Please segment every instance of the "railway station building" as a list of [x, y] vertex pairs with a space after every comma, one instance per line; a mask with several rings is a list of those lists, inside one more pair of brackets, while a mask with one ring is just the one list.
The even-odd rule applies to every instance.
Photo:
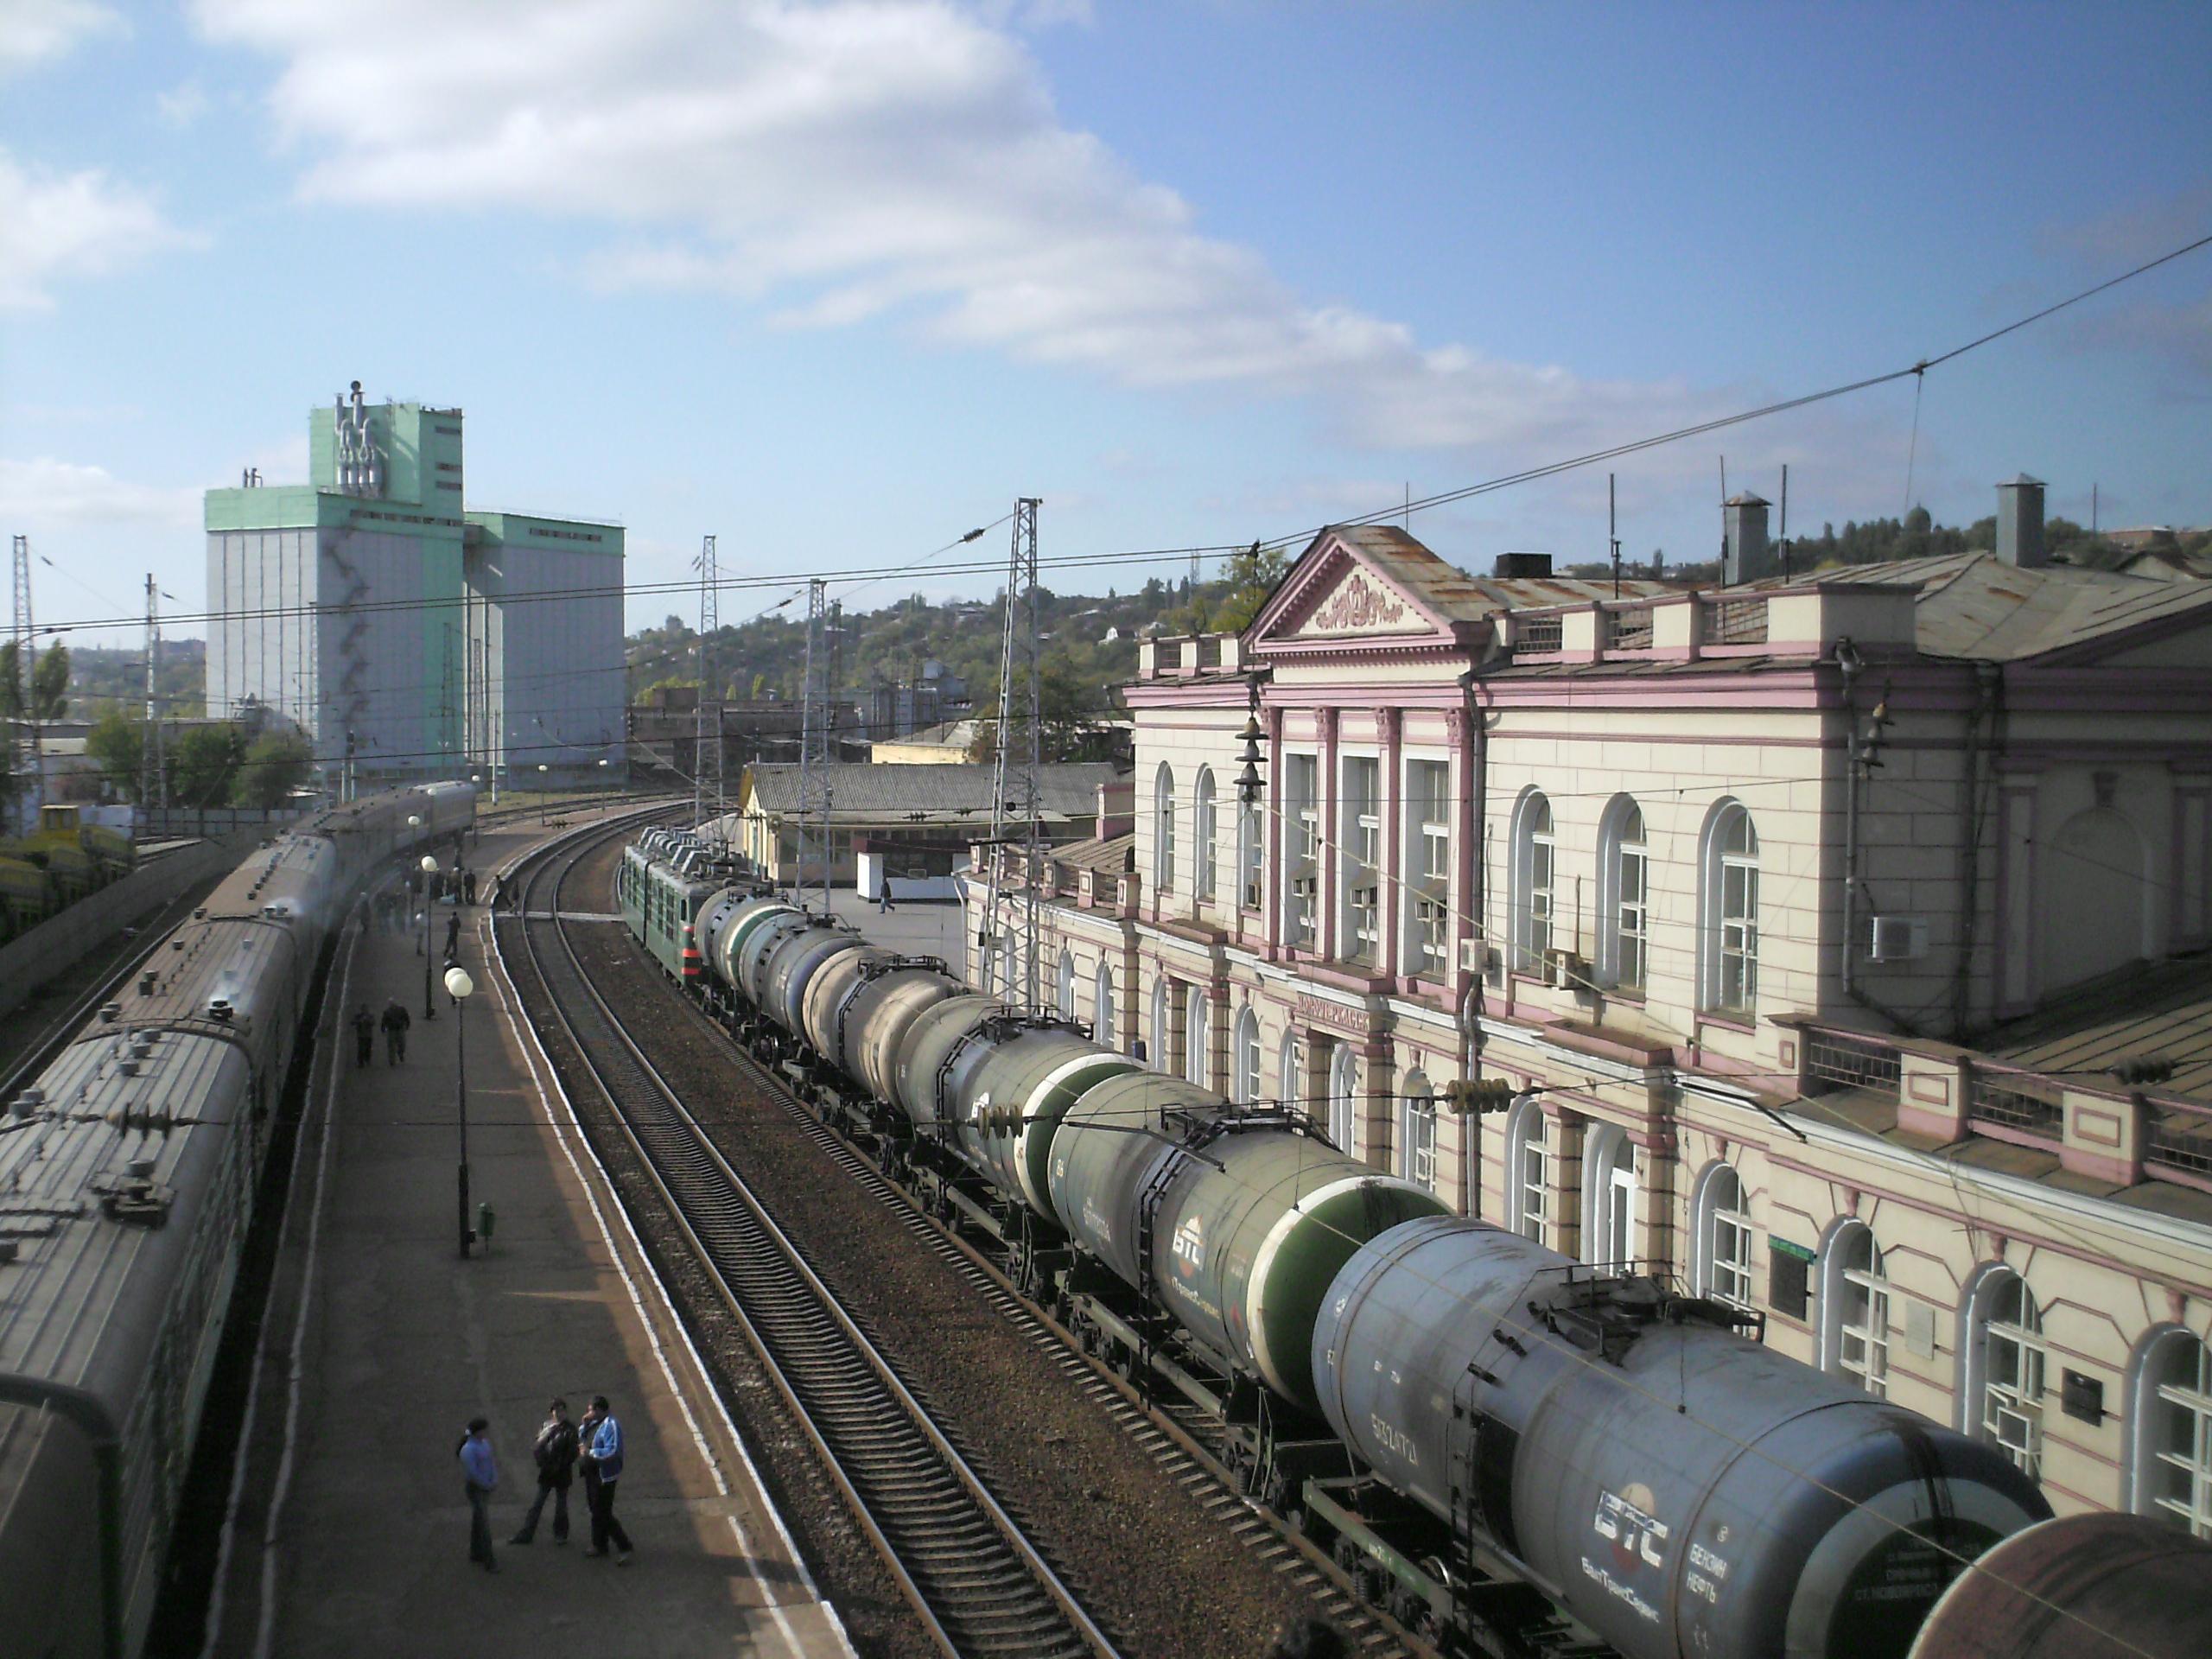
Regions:
[[276, 713], [306, 733], [329, 787], [349, 790], [469, 772], [531, 783], [600, 777], [624, 754], [623, 529], [612, 524], [466, 506], [462, 411], [410, 403], [366, 404], [356, 381], [350, 394], [309, 413], [309, 480], [305, 485], [263, 486], [257, 479], [206, 493], [208, 709], [216, 714]]
[[[1395, 527], [1340, 527], [1319, 536], [1242, 635], [1148, 641], [1135, 683], [1136, 793], [1130, 834], [1058, 846], [1032, 871], [1005, 849], [1002, 890], [1040, 886], [1039, 983], [1101, 1039], [1236, 1099], [1298, 1101], [1340, 1147], [1590, 1264], [1630, 1264], [1758, 1313], [1775, 1348], [2005, 1448], [2064, 1510], [2130, 1509], [2212, 1537], [2212, 586], [2071, 568], [2042, 556], [2040, 486], [2004, 486], [1998, 552], [1762, 577], [1763, 502], [1733, 512], [1738, 583], [1717, 589], [1560, 580], [1527, 568], [1470, 578]], [[970, 970], [984, 988], [1021, 983], [1011, 905], [995, 925], [971, 879], [969, 931], [999, 941]], [[1448, 1084], [1504, 1078], [1510, 1108], [1463, 1116], [1446, 1103]], [[1239, 798], [1248, 718], [1259, 724], [1257, 798]]]

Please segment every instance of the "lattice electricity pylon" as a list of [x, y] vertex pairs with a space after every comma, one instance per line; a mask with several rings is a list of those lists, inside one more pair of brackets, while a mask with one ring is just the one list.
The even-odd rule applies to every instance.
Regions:
[[145, 677], [145, 730], [143, 735], [140, 799], [145, 807], [166, 809], [166, 776], [162, 712], [157, 679], [157, 669], [161, 637], [158, 608], [160, 592], [153, 572], [146, 575]]
[[[719, 626], [716, 536], [704, 535], [701, 551], [694, 563], [700, 577], [697, 664], [699, 683], [695, 716], [694, 783], [694, 824], [702, 824], [705, 822], [706, 753], [709, 700], [712, 685], [711, 640]], [[715, 802], [719, 817], [723, 792], [721, 766], [722, 734], [719, 712], [715, 723]]]
[[[27, 772], [22, 798], [27, 803], [35, 802], [42, 777], [42, 747], [39, 726], [31, 717], [31, 701], [34, 679], [35, 632], [33, 618], [29, 541], [26, 535], [14, 535], [12, 541], [13, 584], [13, 640], [15, 646], [15, 703], [19, 711], [27, 765], [18, 773]], [[15, 766], [16, 757], [11, 745], [7, 761]]]
[[[1010, 922], [1004, 902], [1002, 870], [1006, 849], [1020, 829], [1027, 876], [1021, 919], [1020, 981], [1026, 1007], [1040, 1007], [1038, 890], [1041, 833], [1039, 768], [1041, 762], [1041, 695], [1038, 627], [1038, 498], [1020, 498], [1014, 513], [1002, 635], [985, 928], [978, 944], [993, 955], [985, 962], [987, 987], [1007, 954], [997, 947]], [[1009, 997], [1015, 982], [1011, 973], [998, 992]], [[1017, 668], [1023, 683], [1017, 691]]]
[[[823, 685], [827, 669], [825, 642], [826, 581], [816, 577], [809, 580], [807, 630], [802, 693], [802, 729], [799, 785], [797, 815], [798, 821], [798, 860], [793, 883], [794, 900], [803, 904], [806, 863], [810, 845], [821, 861], [822, 905], [823, 915], [830, 914], [829, 730], [827, 700]], [[818, 836], [810, 836], [808, 825], [819, 815]]]

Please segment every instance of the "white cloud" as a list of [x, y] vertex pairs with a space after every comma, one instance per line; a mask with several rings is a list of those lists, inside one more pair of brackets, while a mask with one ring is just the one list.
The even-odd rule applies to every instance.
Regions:
[[199, 245], [204, 238], [171, 226], [149, 197], [93, 168], [65, 174], [19, 165], [7, 150], [0, 148], [0, 309], [45, 309], [53, 304], [50, 289], [59, 278], [105, 274], [129, 263], [168, 248]]
[[280, 66], [268, 99], [281, 139], [302, 156], [307, 197], [413, 208], [518, 208], [612, 227], [582, 272], [594, 286], [700, 289], [770, 303], [783, 327], [833, 328], [884, 315], [947, 346], [987, 348], [1142, 386], [1212, 387], [1314, 398], [1347, 441], [1384, 447], [1503, 449], [1516, 460], [1597, 444], [1718, 412], [1713, 397], [1683, 385], [1592, 381], [1564, 367], [1502, 362], [1465, 346], [1423, 344], [1400, 323], [1297, 296], [1253, 250], [1201, 233], [1190, 203], [1134, 174], [1099, 138], [1062, 124], [1038, 67], [1011, 30], [1085, 16], [1084, 6], [855, 0], [807, 7], [771, 0], [574, 0], [550, 7], [518, 0], [458, 7], [445, 0], [199, 0], [198, 19], [213, 38], [271, 54]]
[[97, 35], [127, 35], [129, 27], [113, 9], [92, 0], [0, 0], [0, 79], [69, 53], [81, 41]]
[[0, 459], [0, 520], [35, 538], [41, 531], [146, 524], [169, 530], [197, 528], [201, 521], [201, 492], [196, 488], [147, 486], [120, 480], [104, 467], [42, 457], [28, 460]]
[[173, 89], [156, 94], [156, 112], [164, 124], [182, 130], [195, 124], [209, 107], [209, 99], [197, 80], [188, 80]]

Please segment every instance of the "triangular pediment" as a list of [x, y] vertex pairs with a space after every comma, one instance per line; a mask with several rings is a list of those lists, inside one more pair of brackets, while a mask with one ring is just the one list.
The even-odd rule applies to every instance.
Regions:
[[1464, 642], [1482, 595], [1464, 575], [1408, 533], [1389, 526], [1352, 526], [1325, 530], [1299, 559], [1245, 633], [1246, 648], [1259, 655], [1303, 650], [1452, 646]]

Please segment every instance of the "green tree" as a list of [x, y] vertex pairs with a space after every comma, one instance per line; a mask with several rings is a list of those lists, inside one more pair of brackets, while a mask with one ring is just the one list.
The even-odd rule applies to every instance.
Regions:
[[0, 644], [0, 717], [18, 718], [24, 713], [26, 688], [18, 674], [18, 652], [16, 642], [11, 639]]
[[265, 731], [247, 746], [231, 787], [231, 803], [241, 806], [268, 808], [282, 804], [293, 789], [304, 781], [312, 763], [312, 753], [305, 735], [294, 729]]
[[146, 735], [144, 723], [127, 718], [119, 709], [111, 709], [98, 720], [86, 737], [86, 753], [96, 764], [104, 779], [127, 800], [137, 800], [143, 753]]
[[242, 735], [234, 725], [214, 725], [193, 728], [168, 747], [170, 801], [187, 808], [201, 808], [228, 802], [244, 749]]
[[32, 717], [42, 721], [56, 721], [64, 718], [67, 710], [70, 673], [70, 656], [67, 647], [57, 641], [38, 657], [32, 677], [30, 699]]

